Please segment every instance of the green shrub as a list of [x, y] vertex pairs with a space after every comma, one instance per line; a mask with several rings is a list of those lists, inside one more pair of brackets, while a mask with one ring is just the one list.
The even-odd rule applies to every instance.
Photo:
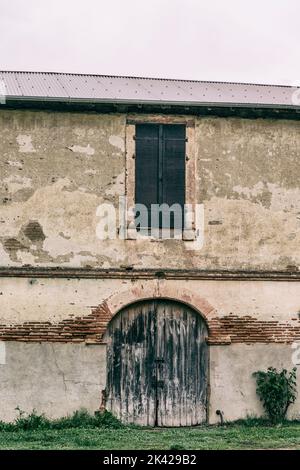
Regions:
[[16, 409], [19, 413], [19, 415], [13, 423], [7, 423], [0, 421], [0, 431], [39, 430], [55, 429], [57, 430], [71, 428], [79, 428], [92, 427], [119, 429], [125, 426], [114, 416], [110, 412], [106, 411], [102, 413], [97, 412], [93, 415], [89, 413], [86, 409], [82, 409], [75, 411], [72, 415], [56, 419], [50, 420], [43, 414], [38, 414], [35, 409], [31, 413], [27, 414], [18, 407]]
[[251, 428], [253, 427], [257, 427], [266, 426], [270, 425], [270, 421], [263, 417], [249, 416], [245, 418], [236, 420], [232, 422], [227, 422], [226, 425], [229, 426], [233, 426], [237, 425]]
[[[233, 421], [228, 421], [224, 420], [223, 425], [225, 427], [231, 427], [240, 426], [252, 428], [252, 427], [269, 426], [270, 426], [270, 420], [265, 417], [260, 417], [254, 414], [247, 414], [245, 418], [240, 418]], [[220, 426], [219, 422], [218, 424], [214, 424], [210, 426]]]
[[256, 378], [257, 386], [256, 390], [259, 397], [270, 420], [273, 424], [281, 422], [285, 419], [289, 405], [295, 402], [297, 393], [296, 388], [296, 368], [293, 368], [291, 372], [288, 372], [285, 368], [280, 372], [275, 369], [277, 368], [269, 367], [266, 372], [264, 371], [258, 371], [253, 374]]
[[15, 426], [14, 423], [9, 423], [1, 421], [0, 422], [0, 432], [3, 431], [13, 431], [15, 430]]
[[95, 427], [110, 428], [114, 429], [124, 427], [124, 425], [114, 416], [108, 411], [104, 411], [103, 413], [97, 412], [92, 416], [85, 408], [80, 410], [76, 411], [70, 416], [65, 417], [55, 420], [51, 422], [51, 427], [57, 429], [71, 428], [86, 427]]
[[124, 424], [119, 421], [113, 414], [106, 410], [104, 412], [95, 414], [95, 424], [99, 427], [115, 429], [118, 429], [124, 427]]
[[86, 409], [82, 409], [75, 411], [72, 415], [64, 417], [51, 421], [50, 426], [51, 428], [56, 429], [74, 428], [83, 427], [95, 426], [95, 417], [89, 413]]
[[18, 406], [16, 409], [19, 413], [19, 415], [13, 424], [14, 424], [15, 429], [24, 430], [31, 430], [44, 429], [49, 427], [50, 426], [50, 422], [42, 413], [41, 415], [37, 414], [35, 408], [30, 414], [26, 415]]

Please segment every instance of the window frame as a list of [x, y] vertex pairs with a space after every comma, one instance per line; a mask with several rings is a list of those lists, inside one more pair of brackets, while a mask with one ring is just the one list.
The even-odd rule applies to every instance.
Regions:
[[[135, 155], [136, 149], [135, 136], [137, 124], [156, 124], [160, 125], [169, 124], [181, 124], [186, 126], [185, 169], [185, 204], [190, 206], [191, 210], [185, 214], [183, 230], [181, 234], [181, 238], [186, 241], [194, 241], [196, 237], [194, 217], [197, 199], [196, 192], [196, 167], [195, 144], [195, 119], [190, 117], [180, 116], [154, 115], [128, 115], [126, 119], [125, 140], [125, 192], [127, 208], [134, 208], [135, 202]], [[140, 238], [135, 227], [135, 221], [134, 210], [127, 212], [126, 229], [126, 239], [135, 239]], [[150, 235], [146, 238], [152, 238]], [[154, 238], [158, 240], [161, 238]]]

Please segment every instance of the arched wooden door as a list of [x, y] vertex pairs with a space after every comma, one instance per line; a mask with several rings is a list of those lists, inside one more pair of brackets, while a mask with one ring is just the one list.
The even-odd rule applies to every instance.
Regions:
[[207, 328], [201, 316], [186, 305], [167, 300], [154, 300], [136, 303], [118, 313], [109, 324], [107, 335], [107, 408], [123, 422], [151, 426], [189, 426], [206, 422], [208, 370], [208, 350], [206, 342]]

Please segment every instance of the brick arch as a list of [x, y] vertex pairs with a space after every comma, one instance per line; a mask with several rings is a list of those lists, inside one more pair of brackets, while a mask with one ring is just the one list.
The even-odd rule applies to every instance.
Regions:
[[212, 314], [216, 313], [212, 305], [204, 298], [187, 289], [162, 285], [161, 284], [158, 288], [156, 283], [156, 285], [144, 287], [134, 287], [131, 289], [116, 294], [107, 299], [106, 303], [111, 313], [111, 318], [121, 310], [131, 304], [144, 300], [150, 300], [162, 298], [180, 302], [187, 305], [198, 312], [208, 324]]
[[103, 301], [99, 306], [94, 309], [93, 313], [96, 314], [101, 325], [101, 335], [103, 339], [106, 332], [107, 326], [110, 321], [118, 312], [132, 304], [144, 300], [163, 299], [167, 299], [179, 302], [187, 305], [192, 309], [199, 313], [205, 321], [209, 332], [210, 328], [210, 322], [216, 315], [216, 310], [205, 298], [190, 290], [182, 287], [168, 285], [167, 283], [154, 281], [150, 283], [138, 284], [130, 288], [112, 295]]

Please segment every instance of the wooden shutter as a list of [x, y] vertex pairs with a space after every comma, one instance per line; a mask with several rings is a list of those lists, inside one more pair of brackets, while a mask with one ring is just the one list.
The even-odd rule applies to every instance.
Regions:
[[[136, 127], [136, 152], [135, 175], [135, 203], [144, 204], [148, 209], [150, 217], [151, 204], [161, 204], [165, 203], [170, 206], [177, 203], [182, 207], [182, 215], [185, 201], [185, 126], [177, 124], [171, 125], [139, 124]], [[171, 228], [174, 222], [171, 218]], [[151, 221], [149, 217], [149, 227]]]
[[[179, 204], [182, 209], [182, 216], [181, 225], [183, 228], [183, 215], [185, 200], [185, 125], [165, 125], [163, 128], [163, 141], [162, 150], [163, 154], [162, 163], [162, 190], [161, 203], [167, 203], [170, 207], [174, 204]], [[174, 221], [172, 215], [171, 222], [171, 227], [174, 228]]]
[[147, 207], [149, 216], [148, 226], [150, 227], [151, 204], [154, 204], [158, 202], [158, 172], [159, 150], [159, 126], [150, 124], [142, 124], [136, 126], [136, 150], [135, 173], [135, 204], [143, 204]]

